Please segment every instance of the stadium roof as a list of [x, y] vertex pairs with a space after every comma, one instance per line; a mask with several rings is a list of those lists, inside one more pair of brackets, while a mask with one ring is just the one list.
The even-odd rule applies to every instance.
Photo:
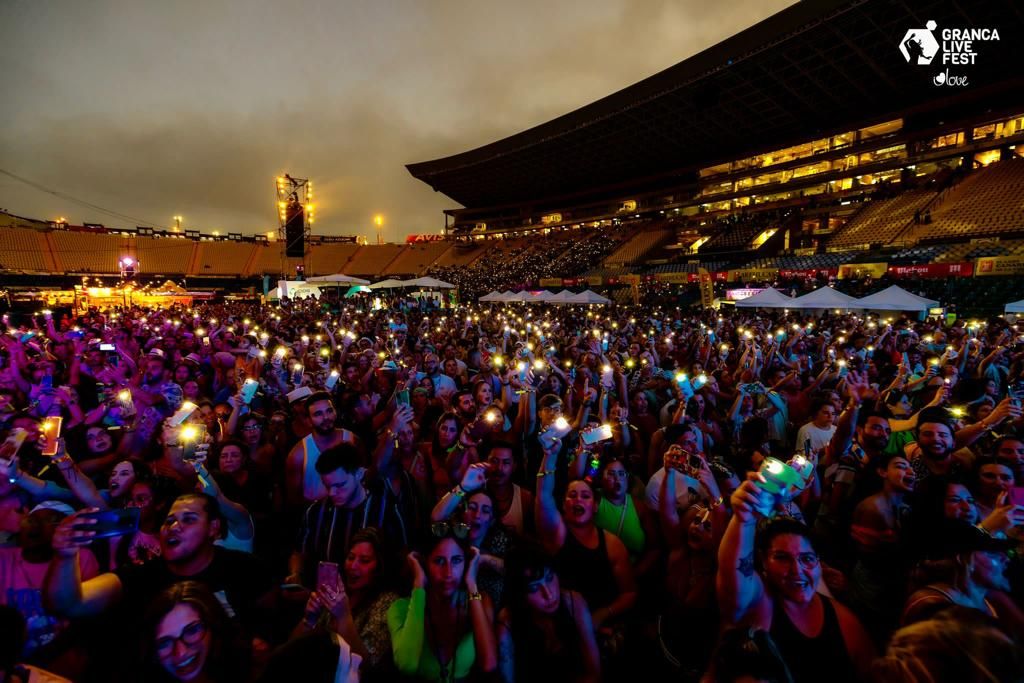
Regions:
[[[800, 2], [660, 73], [563, 116], [507, 138], [450, 157], [407, 165], [410, 174], [470, 209], [574, 196], [597, 187], [630, 189], [632, 184], [675, 178], [675, 185], [691, 177], [694, 169], [883, 120], [936, 110], [957, 111], [963, 106], [985, 106], [1001, 93], [1019, 99], [1024, 80], [1015, 66], [1017, 47], [1024, 38], [1024, 13], [1016, 0], [856, 0]], [[898, 49], [908, 29], [923, 28], [930, 19], [943, 27], [995, 27], [1002, 38], [996, 43], [976, 43], [977, 63], [969, 67], [948, 67], [951, 74], [968, 73], [969, 87], [934, 86], [932, 76], [948, 68], [937, 61], [930, 66], [908, 64]]]

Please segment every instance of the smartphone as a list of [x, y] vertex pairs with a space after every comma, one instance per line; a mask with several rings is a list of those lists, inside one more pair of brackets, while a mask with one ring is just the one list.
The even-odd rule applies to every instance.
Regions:
[[169, 419], [170, 426], [176, 427], [181, 425], [197, 408], [197, 405], [189, 401], [185, 401], [175, 413]]
[[332, 391], [336, 385], [339, 380], [340, 376], [337, 370], [332, 370], [329, 374], [327, 378], [325, 383], [325, 387], [328, 391]]
[[1014, 486], [1009, 491], [1008, 502], [1011, 504], [1024, 506], [1024, 486]]
[[105, 343], [101, 343], [99, 347], [101, 351], [108, 352], [115, 352], [116, 350], [114, 344]]
[[586, 430], [580, 433], [581, 442], [586, 445], [590, 445], [611, 439], [613, 435], [611, 425], [607, 424], [603, 424], [598, 427]]
[[182, 460], [189, 462], [197, 460], [196, 451], [197, 445], [203, 443], [207, 432], [205, 424], [188, 424], [183, 427], [179, 433], [178, 438], [178, 442], [182, 450]]
[[249, 405], [254, 397], [259, 386], [259, 382], [248, 377], [244, 382], [240, 394], [245, 405]]
[[40, 384], [42, 393], [51, 393], [53, 390], [53, 377], [49, 374], [44, 374]]
[[130, 417], [136, 414], [135, 406], [131, 392], [126, 389], [121, 391], [117, 395], [118, 403], [124, 417]]
[[322, 561], [318, 564], [317, 577], [317, 587], [324, 586], [333, 587], [337, 586], [340, 582], [339, 566], [335, 563]]
[[292, 366], [291, 380], [291, 384], [297, 387], [301, 385], [304, 373], [304, 366], [298, 363], [297, 363]]
[[40, 454], [47, 456], [56, 456], [58, 448], [58, 442], [61, 436], [62, 421], [62, 417], [58, 416], [52, 416], [44, 419], [40, 427], [42, 434], [44, 447]]
[[401, 390], [396, 393], [396, 403], [399, 405], [410, 405], [410, 392], [407, 390]]
[[89, 525], [75, 525], [75, 530], [91, 531], [95, 532], [93, 540], [108, 538], [132, 534], [138, 530], [141, 508], [132, 507], [107, 510], [82, 514], [80, 519], [97, 519], [96, 523]]

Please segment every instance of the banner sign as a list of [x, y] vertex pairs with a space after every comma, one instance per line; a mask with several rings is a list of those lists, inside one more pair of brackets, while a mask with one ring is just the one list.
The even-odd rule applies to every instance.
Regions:
[[780, 269], [779, 274], [782, 279], [794, 278], [816, 278], [822, 275], [830, 278], [837, 276], [839, 270], [832, 268], [818, 268], [814, 269]]
[[838, 279], [844, 279], [869, 277], [876, 278], [882, 277], [888, 270], [888, 263], [857, 263], [855, 264], [845, 264], [840, 266], [838, 270]]
[[747, 288], [743, 289], [736, 289], [726, 290], [726, 299], [732, 301], [738, 301], [746, 299], [763, 291], [765, 289], [755, 288]]
[[953, 276], [968, 277], [974, 273], [973, 264], [969, 263], [942, 263], [890, 266], [888, 270], [888, 276], [895, 278], [913, 277], [932, 278], [949, 277]]
[[1018, 256], [1000, 256], [996, 257], [987, 257], [977, 258], [976, 265], [975, 275], [980, 276], [1015, 275], [1024, 274], [1024, 257]]
[[730, 270], [727, 274], [727, 282], [734, 282], [765, 281], [769, 280], [773, 281], [777, 278], [779, 271], [773, 268], [751, 268], [747, 269]]

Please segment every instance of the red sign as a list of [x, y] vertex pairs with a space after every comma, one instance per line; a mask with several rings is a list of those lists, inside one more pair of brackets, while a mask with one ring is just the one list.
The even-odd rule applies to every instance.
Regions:
[[956, 276], [967, 277], [972, 276], [974, 271], [972, 262], [962, 263], [942, 263], [890, 266], [888, 270], [888, 276], [895, 278], [913, 277], [934, 278]]
[[425, 242], [443, 241], [446, 236], [439, 234], [410, 234], [406, 236], [406, 244], [420, 243]]
[[819, 269], [780, 269], [779, 273], [780, 277], [785, 279], [792, 278], [815, 278], [821, 275], [828, 277], [835, 277], [838, 273], [838, 269], [829, 269], [821, 268]]

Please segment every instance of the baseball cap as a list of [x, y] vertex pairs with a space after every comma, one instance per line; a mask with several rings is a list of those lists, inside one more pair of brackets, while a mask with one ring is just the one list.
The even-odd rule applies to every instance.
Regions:
[[55, 500], [48, 500], [38, 504], [30, 510], [30, 514], [43, 510], [52, 510], [60, 513], [66, 516], [73, 514], [74, 510], [71, 506], [64, 502]]
[[1016, 542], [1010, 539], [994, 537], [988, 533], [964, 520], [946, 520], [935, 529], [925, 550], [925, 556], [931, 559], [942, 559], [973, 552], [1006, 552], [1016, 547]]

